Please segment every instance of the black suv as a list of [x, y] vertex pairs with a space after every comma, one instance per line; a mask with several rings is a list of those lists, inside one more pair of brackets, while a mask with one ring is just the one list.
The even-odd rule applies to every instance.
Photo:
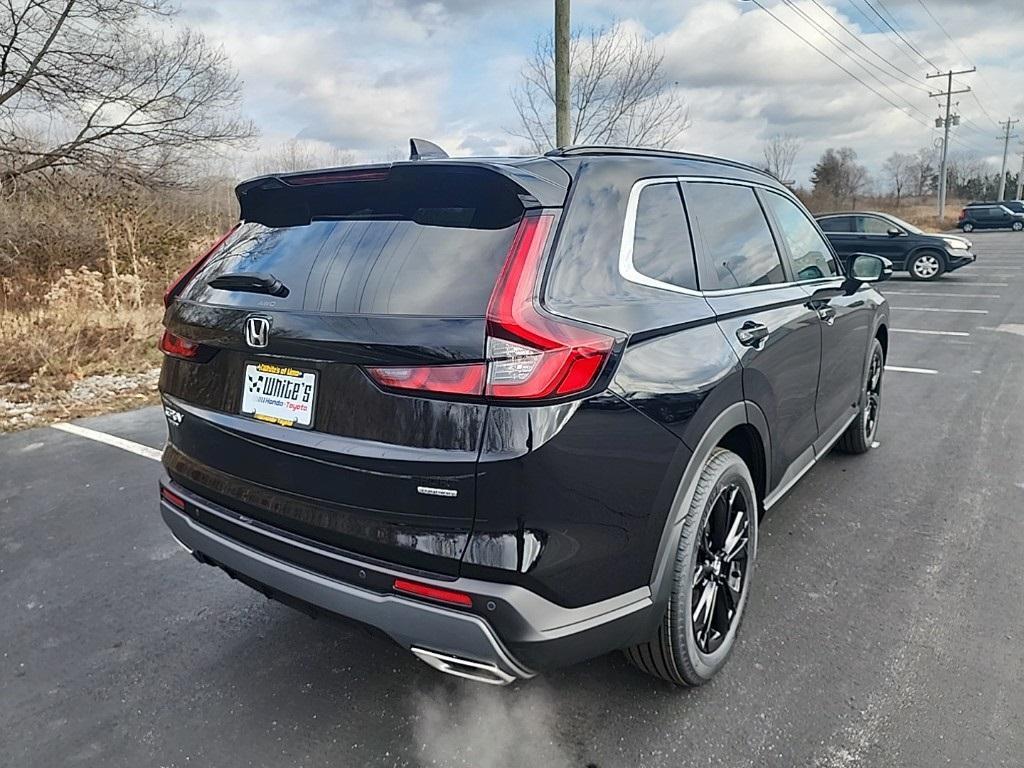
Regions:
[[821, 214], [817, 216], [818, 223], [841, 258], [847, 263], [856, 253], [869, 252], [891, 260], [895, 268], [908, 271], [913, 278], [920, 280], [935, 280], [945, 272], [953, 271], [976, 261], [971, 242], [961, 237], [926, 233], [913, 225], [889, 214], [859, 211]]
[[1024, 230], [1024, 212], [1017, 212], [1013, 210], [1004, 203], [984, 203], [982, 204], [972, 204], [962, 209], [957, 226], [965, 232], [970, 232], [976, 229], [1008, 228], [1018, 232]]
[[289, 605], [374, 625], [436, 669], [487, 683], [504, 683], [621, 648], [643, 670], [676, 683], [696, 685], [711, 679], [729, 655], [750, 591], [760, 517], [834, 444], [852, 454], [869, 450], [877, 427], [889, 325], [886, 301], [868, 283], [887, 277], [885, 260], [866, 254], [847, 277], [813, 219], [785, 187], [755, 168], [709, 157], [613, 148], [571, 148], [529, 158], [430, 159], [257, 178], [237, 187], [241, 222], [167, 291], [160, 388], [169, 429], [161, 488], [161, 514], [179, 541], [200, 560]]

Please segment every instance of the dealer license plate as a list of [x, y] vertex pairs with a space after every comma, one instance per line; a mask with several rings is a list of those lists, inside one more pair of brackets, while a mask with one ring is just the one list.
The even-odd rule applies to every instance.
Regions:
[[268, 363], [246, 364], [244, 379], [241, 412], [262, 421], [281, 425], [308, 428], [312, 425], [316, 382], [316, 373]]

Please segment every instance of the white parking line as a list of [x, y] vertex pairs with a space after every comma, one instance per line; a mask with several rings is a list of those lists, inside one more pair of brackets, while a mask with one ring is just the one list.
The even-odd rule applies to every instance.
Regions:
[[983, 265], [973, 264], [969, 266], [972, 269], [985, 269], [1008, 270], [1015, 270], [1024, 268], [1024, 266], [1018, 265], [989, 265], [987, 264]]
[[965, 337], [970, 336], [969, 332], [946, 331], [913, 329], [893, 328], [890, 332], [899, 333], [903, 333], [927, 335], [949, 336], [960, 337]]
[[938, 373], [938, 371], [933, 369], [928, 369], [907, 367], [893, 366], [886, 365], [884, 370], [888, 371], [921, 374], [934, 375]]
[[988, 314], [988, 310], [962, 309], [934, 308], [932, 307], [901, 307], [893, 306], [890, 308], [896, 310], [919, 311], [931, 312], [950, 313], [983, 314]]
[[69, 423], [57, 423], [50, 425], [52, 428], [115, 447], [152, 460], [159, 461], [162, 455], [162, 451], [122, 438]]
[[958, 293], [903, 291], [892, 291], [886, 290], [883, 294], [888, 295], [915, 296], [946, 297], [998, 299], [1001, 296], [997, 294], [964, 294]]
[[998, 287], [1006, 287], [1010, 284], [1006, 282], [986, 282], [974, 281], [970, 279], [965, 279], [961, 277], [957, 280], [953, 280], [947, 281], [946, 286], [951, 287], [958, 285], [969, 286]]

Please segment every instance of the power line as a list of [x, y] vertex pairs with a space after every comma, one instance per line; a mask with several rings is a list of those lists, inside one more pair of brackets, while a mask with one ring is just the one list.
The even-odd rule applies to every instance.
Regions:
[[888, 77], [889, 73], [882, 70], [849, 47], [797, 6], [793, 0], [781, 0], [789, 7], [845, 51], [848, 57], [864, 71], [871, 78], [890, 93], [897, 99], [903, 100], [912, 109], [927, 120], [930, 116], [918, 108], [903, 95], [894, 90], [891, 86], [865, 67], [862, 61], [873, 66]]
[[918, 61], [906, 51], [906, 49], [897, 42], [893, 42], [890, 37], [885, 28], [879, 25], [872, 15], [859, 4], [868, 0], [849, 0], [851, 7], [857, 10], [859, 16], [886, 40], [892, 43], [894, 50], [901, 55], [914, 66], [918, 66]]
[[870, 90], [904, 115], [925, 127], [930, 126], [905, 110], [905, 108], [891, 100], [885, 95], [866, 82], [830, 56], [763, 5], [760, 0], [751, 1], [778, 23], [845, 73], [859, 83]]
[[940, 67], [932, 61], [919, 50], [899, 29], [899, 25], [895, 18], [886, 6], [882, 0], [874, 0], [892, 19], [892, 23], [876, 9], [871, 0], [863, 0], [868, 6], [883, 22], [889, 29], [924, 61], [936, 69]]
[[817, 0], [810, 0], [814, 5], [827, 16], [850, 37], [888, 67], [908, 79], [901, 78], [897, 75], [892, 76], [909, 86], [925, 92], [929, 91], [921, 78], [910, 73], [891, 62], [878, 52], [858, 35], [852, 31], [837, 17]]
[[[924, 0], [917, 0], [917, 1], [936, 26], [953, 45], [965, 60], [973, 66], [977, 66], [975, 64], [959, 45], [928, 7]], [[974, 91], [972, 91], [971, 95], [985, 116], [995, 125], [999, 125], [999, 122], [990, 114]], [[979, 76], [984, 84], [994, 92], [995, 90], [987, 80], [982, 72], [979, 71]]]

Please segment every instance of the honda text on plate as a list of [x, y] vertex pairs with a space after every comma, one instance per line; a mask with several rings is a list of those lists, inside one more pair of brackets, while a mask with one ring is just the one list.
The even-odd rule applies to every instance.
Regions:
[[411, 161], [261, 177], [239, 185], [240, 223], [167, 290], [161, 390], [169, 429], [161, 488], [161, 514], [175, 536], [196, 558], [272, 597], [310, 612], [334, 614], [377, 627], [426, 663], [448, 673], [499, 685], [622, 648], [636, 667], [677, 684], [702, 685], [719, 671], [732, 651], [755, 575], [759, 518], [834, 445], [851, 454], [870, 450], [879, 421], [884, 363], [889, 343], [887, 304], [871, 285], [892, 273], [887, 259], [855, 255], [848, 274], [812, 217], [787, 188], [755, 168], [715, 158], [656, 151], [578, 147], [527, 158], [450, 159], [431, 144], [415, 140]]

